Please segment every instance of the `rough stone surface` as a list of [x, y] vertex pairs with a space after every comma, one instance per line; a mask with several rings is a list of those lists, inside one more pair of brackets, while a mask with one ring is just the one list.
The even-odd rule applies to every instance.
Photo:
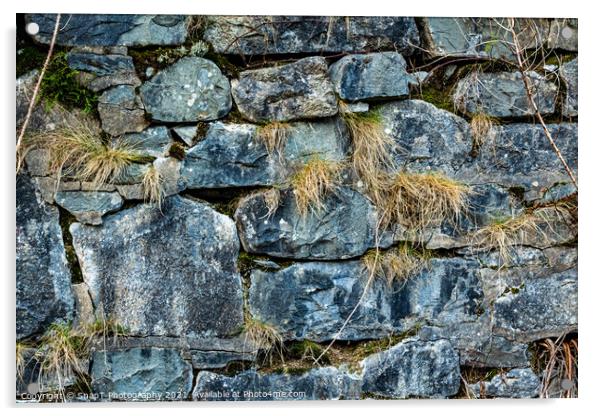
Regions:
[[117, 192], [99, 192], [92, 191], [88, 192], [57, 192], [55, 196], [55, 202], [75, 216], [77, 220], [85, 224], [98, 225], [102, 223], [102, 216], [107, 213], [116, 211], [121, 208], [123, 204], [123, 200]]
[[245, 71], [241, 72], [238, 80], [232, 80], [232, 94], [239, 110], [244, 117], [252, 122], [273, 121], [288, 121], [316, 117], [326, 117], [335, 115], [338, 111], [336, 97], [327, 72], [327, 63], [323, 57], [309, 57], [279, 67]]
[[496, 300], [493, 306], [493, 327], [495, 332], [511, 339], [527, 342], [548, 337], [556, 337], [577, 329], [577, 272], [575, 268], [535, 279], [527, 279], [518, 287], [508, 291]]
[[531, 398], [538, 397], [540, 388], [540, 378], [529, 368], [522, 368], [518, 369], [514, 368], [504, 374], [495, 375], [490, 381], [484, 381], [479, 383], [471, 384], [469, 387], [472, 393], [478, 398]]
[[182, 359], [179, 352], [173, 349], [145, 348], [137, 348], [123, 351], [96, 351], [93, 355], [91, 371], [91, 384], [93, 392], [99, 394], [101, 400], [136, 401], [183, 400], [187, 399], [192, 387], [193, 376], [191, 365]]
[[[119, 45], [128, 46], [177, 45], [184, 43], [187, 35], [187, 17], [176, 15], [123, 15], [107, 14], [62, 14], [60, 24], [61, 29], [57, 37], [57, 44], [63, 46], [115, 46]], [[36, 22], [39, 26], [39, 33], [33, 37], [37, 41], [46, 44], [50, 43], [56, 20], [56, 14], [30, 14], [25, 16], [27, 22]]]
[[249, 55], [334, 52], [361, 52], [391, 50], [399, 51], [406, 55], [412, 54], [416, 45], [419, 45], [418, 31], [412, 17], [346, 17], [298, 16], [209, 16], [207, 28], [203, 38], [212, 45], [216, 52]]
[[[468, 114], [484, 113], [494, 117], [522, 117], [535, 114], [535, 110], [530, 104], [522, 76], [520, 72], [500, 72], [496, 73], [473, 73], [462, 79], [457, 84], [454, 95], [454, 101], [459, 110]], [[554, 113], [556, 101], [558, 97], [558, 89], [554, 83], [546, 80], [543, 76], [533, 71], [527, 73], [532, 89], [533, 98], [539, 110], [542, 115]]]
[[216, 212], [206, 204], [177, 196], [167, 198], [161, 210], [149, 204], [141, 204], [108, 217], [101, 228], [73, 224], [70, 229], [85, 281], [89, 287], [94, 304], [117, 322], [125, 326], [131, 335], [198, 336], [220, 336], [229, 334], [242, 324], [242, 294], [241, 279], [236, 266], [239, 245], [234, 224], [229, 218]]
[[143, 84], [140, 90], [143, 103], [147, 111], [154, 120], [166, 122], [193, 122], [201, 120], [214, 120], [223, 117], [230, 111], [232, 104], [230, 93], [230, 84], [227, 78], [223, 76], [216, 64], [209, 60], [197, 57], [184, 57], [174, 64], [158, 73], [151, 79]]
[[311, 370], [301, 375], [271, 374], [262, 374], [252, 370], [245, 371], [233, 377], [202, 371], [197, 375], [197, 382], [192, 395], [194, 400], [204, 401], [221, 400], [241, 401], [252, 400], [264, 401], [269, 400], [325, 400], [348, 399], [359, 399], [361, 392], [361, 383], [358, 378], [345, 373], [332, 367], [326, 367]]
[[370, 356], [363, 361], [363, 391], [383, 397], [392, 398], [426, 397], [433, 398], [442, 398], [455, 395], [460, 387], [460, 370], [458, 356], [448, 341], [423, 342], [414, 338], [406, 340], [383, 352]]
[[120, 85], [105, 91], [99, 98], [98, 109], [102, 124], [102, 129], [111, 135], [118, 136], [130, 132], [140, 132], [149, 124], [145, 116], [144, 107], [133, 86], [127, 85]]
[[86, 87], [94, 91], [100, 91], [116, 85], [131, 85], [135, 87], [139, 86], [141, 82], [137, 76], [132, 57], [126, 55], [109, 53], [107, 54], [96, 53], [88, 48], [80, 48], [80, 50], [73, 50], [67, 54], [67, 60], [68, 64], [72, 69], [85, 72], [90, 80], [83, 83]]
[[173, 142], [168, 128], [164, 126], [159, 126], [157, 127], [150, 127], [139, 133], [132, 133], [124, 135], [122, 138], [119, 138], [120, 142], [128, 146], [134, 152], [144, 157], [152, 157], [156, 158], [166, 156]]
[[548, 48], [553, 49], [560, 49], [571, 52], [578, 52], [578, 19], [570, 18], [558, 18], [552, 20], [548, 37]]
[[366, 198], [359, 193], [349, 188], [339, 188], [333, 193], [328, 195], [324, 200], [325, 208], [321, 211], [310, 211], [305, 217], [301, 217], [297, 211], [293, 194], [291, 190], [280, 191], [280, 203], [273, 215], [268, 215], [268, 206], [265, 199], [266, 193], [259, 193], [248, 197], [241, 202], [235, 214], [241, 241], [245, 250], [252, 253], [261, 253], [279, 257], [305, 259], [342, 259], [354, 257], [362, 254], [369, 248], [374, 246], [375, 229], [377, 221], [377, 214], [374, 208]]
[[59, 220], [59, 214], [57, 209], [44, 203], [33, 181], [27, 175], [18, 175], [16, 180], [16, 340], [44, 332], [52, 322], [66, 322], [72, 320], [74, 300], [70, 285], [71, 275], [66, 259]]
[[249, 306], [254, 317], [275, 327], [288, 339], [323, 341], [331, 339], [338, 333], [342, 324], [357, 303], [361, 305], [340, 335], [340, 340], [353, 340], [384, 337], [391, 333], [406, 331], [423, 322], [431, 322], [437, 325], [449, 325], [459, 321], [475, 321], [483, 295], [475, 268], [475, 262], [457, 259], [432, 259], [430, 266], [408, 279], [407, 283], [397, 282], [391, 286], [386, 285], [384, 277], [376, 275], [363, 299], [359, 302], [370, 274], [360, 261], [330, 263], [311, 262], [297, 263], [280, 271], [270, 272], [254, 270], [251, 275], [251, 286], [249, 290]]
[[95, 318], [94, 307], [89, 293], [88, 286], [84, 283], [71, 284], [72, 292], [74, 296], [75, 304], [73, 326], [76, 330], [85, 330], [87, 327], [95, 322]]
[[415, 80], [409, 76], [406, 70], [406, 62], [401, 54], [393, 52], [383, 52], [358, 55], [347, 55], [330, 66], [329, 74], [335, 89], [340, 98], [351, 101], [356, 101], [366, 99], [408, 96], [409, 92], [409, 82]]
[[560, 66], [560, 71], [559, 69], [560, 76], [566, 85], [566, 94], [567, 94], [562, 111], [564, 115], [573, 117], [578, 115], [578, 58], [576, 58]]
[[195, 139], [197, 135], [198, 130], [198, 126], [182, 126], [173, 128], [173, 132], [183, 141], [189, 146], [193, 146], [195, 143]]

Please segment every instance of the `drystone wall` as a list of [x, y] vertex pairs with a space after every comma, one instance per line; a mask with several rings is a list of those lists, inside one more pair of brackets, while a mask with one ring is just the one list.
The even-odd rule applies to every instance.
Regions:
[[[576, 189], [548, 140], [525, 88], [523, 75], [530, 80], [533, 99], [568, 166], [577, 174], [577, 21], [569, 19], [516, 19], [525, 50], [544, 52], [546, 61], [531, 61], [527, 72], [518, 70], [511, 37], [494, 19], [382, 17], [63, 15], [55, 45], [73, 82], [95, 95], [93, 109], [66, 108], [43, 94], [29, 121], [28, 136], [70, 130], [84, 118], [108, 147], [119, 140], [140, 157], [102, 185], [67, 170], [58, 178], [53, 149], [35, 146], [25, 155], [25, 165], [17, 177], [17, 338], [23, 358], [17, 380], [17, 399], [26, 401], [35, 392], [71, 392], [67, 400], [236, 400], [489, 397], [539, 397], [543, 374], [533, 363], [537, 341], [577, 334], [577, 268]], [[444, 178], [469, 188], [467, 208], [459, 219], [412, 232], [396, 225], [382, 229], [379, 219], [382, 209], [353, 165], [359, 140], [346, 121], [350, 114], [372, 120], [395, 144], [389, 149], [393, 172]], [[318, 159], [343, 165], [339, 182], [323, 196], [322, 206], [300, 215], [292, 183], [302, 169]], [[57, 351], [52, 336], [71, 337], [100, 321], [117, 334], [91, 337], [86, 353], [77, 357], [78, 366], [49, 367], [47, 356]], [[391, 252], [409, 246], [425, 263], [389, 283], [380, 269], [372, 273], [366, 256]], [[37, 33], [19, 40], [18, 56], [32, 49], [46, 53], [57, 15], [25, 14], [23, 24], [36, 23]], [[17, 78], [17, 129], [22, 126], [40, 68]], [[160, 178], [161, 205], [148, 200], [149, 170]], [[275, 150], [263, 137], [269, 128], [286, 132]], [[473, 121], [482, 116], [491, 123], [481, 138]], [[475, 239], [489, 231], [491, 245]], [[489, 374], [479, 380], [469, 374]]]

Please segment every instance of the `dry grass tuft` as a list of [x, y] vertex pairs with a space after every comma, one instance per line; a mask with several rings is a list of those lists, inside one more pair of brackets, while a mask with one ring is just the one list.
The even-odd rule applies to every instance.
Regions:
[[305, 217], [310, 210], [317, 212], [324, 209], [324, 199], [329, 193], [334, 191], [340, 182], [340, 175], [343, 169], [343, 163], [316, 158], [312, 158], [295, 173], [291, 180], [291, 185], [295, 196], [296, 208], [301, 217]]
[[68, 127], [38, 134], [27, 138], [25, 144], [25, 149], [21, 157], [25, 157], [28, 151], [35, 148], [50, 150], [50, 169], [56, 173], [59, 180], [62, 175], [70, 175], [78, 180], [91, 182], [100, 187], [120, 177], [126, 168], [133, 163], [144, 162], [146, 158], [140, 155], [132, 145], [118, 139], [111, 142], [104, 140], [88, 120], [73, 120]]
[[384, 224], [396, 223], [401, 225], [410, 231], [417, 232], [427, 228], [440, 226], [445, 220], [456, 224], [467, 209], [470, 190], [468, 186], [446, 177], [438, 173], [410, 173], [402, 171], [395, 175], [389, 187], [388, 194], [380, 208], [383, 212]]
[[365, 268], [370, 271], [374, 270], [374, 275], [384, 277], [389, 287], [391, 287], [395, 281], [400, 281], [404, 282], [427, 266], [430, 258], [428, 252], [424, 251], [419, 251], [406, 244], [401, 244], [397, 247], [386, 251], [374, 250], [369, 250], [362, 258], [362, 262]]
[[142, 184], [144, 192], [144, 198], [145, 202], [149, 202], [156, 205], [161, 208], [165, 195], [163, 184], [163, 178], [158, 169], [153, 165], [151, 165], [144, 175], [142, 180]]
[[244, 333], [245, 335], [245, 343], [248, 341], [262, 352], [266, 360], [267, 360], [271, 363], [274, 356], [277, 355], [284, 364], [284, 350], [283, 337], [276, 328], [268, 324], [252, 318], [248, 318], [245, 323]]
[[578, 397], [578, 338], [574, 336], [563, 337], [556, 340], [546, 339], [535, 343], [533, 355], [534, 363], [533, 362], [534, 370], [537, 374], [543, 374], [543, 378], [540, 393], [540, 398], [558, 397], [565, 398], [571, 398]]
[[259, 127], [257, 131], [257, 137], [265, 144], [266, 148], [270, 154], [276, 154], [280, 157], [289, 133], [290, 126], [288, 123], [278, 122], [271, 122]]
[[24, 372], [26, 365], [25, 352], [28, 348], [28, 344], [21, 342], [16, 342], [16, 376], [18, 380], [23, 380]]
[[265, 217], [270, 219], [274, 214], [278, 208], [280, 204], [280, 190], [276, 188], [272, 188], [263, 194], [264, 201], [268, 210], [268, 211]]
[[382, 202], [383, 192], [386, 188], [386, 175], [393, 167], [392, 151], [395, 147], [395, 142], [383, 129], [380, 115], [376, 112], [360, 113], [345, 111], [345, 104], [341, 102], [341, 115], [346, 124], [352, 139], [353, 146], [352, 165], [354, 170], [365, 187], [368, 194], [377, 206]]
[[494, 127], [497, 123], [495, 119], [484, 113], [480, 112], [472, 116], [470, 126], [473, 138], [473, 145], [471, 153], [472, 153], [473, 157], [477, 155], [479, 150], [487, 139], [492, 140], [496, 137], [492, 136], [495, 132]]

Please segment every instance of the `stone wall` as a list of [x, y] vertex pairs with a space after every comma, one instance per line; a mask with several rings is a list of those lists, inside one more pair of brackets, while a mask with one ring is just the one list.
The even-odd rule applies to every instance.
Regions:
[[[28, 358], [17, 381], [17, 399], [25, 399], [24, 392], [62, 390], [92, 393], [85, 400], [237, 400], [494, 397], [539, 397], [543, 378], [532, 357], [539, 340], [577, 334], [577, 260], [576, 189], [550, 145], [527, 94], [508, 36], [493, 19], [386, 17], [64, 15], [56, 44], [80, 85], [97, 94], [97, 107], [87, 116], [80, 109], [38, 104], [28, 127], [30, 135], [73, 128], [75, 119], [87, 118], [105, 143], [127, 143], [140, 158], [103, 186], [68, 172], [58, 179], [51, 149], [32, 148], [17, 179], [17, 339]], [[345, 119], [350, 112], [377, 120], [378, 127], [393, 139], [391, 173], [436, 174], [469, 189], [467, 208], [457, 223], [444, 222], [416, 233], [397, 226], [379, 227], [381, 208], [352, 164], [357, 142]], [[544, 50], [549, 59], [533, 62], [525, 76], [529, 78], [537, 107], [570, 168], [577, 174], [577, 21], [570, 19], [516, 19], [528, 51]], [[64, 375], [41, 370], [50, 351], [46, 334], [58, 325], [74, 332], [100, 320], [124, 329], [115, 339], [94, 336], [79, 372]], [[342, 164], [341, 182], [324, 196], [323, 207], [301, 216], [291, 184], [300, 168], [317, 159]], [[371, 273], [365, 258], [373, 252], [392, 253], [400, 247], [411, 247], [424, 263], [390, 284], [381, 272]], [[477, 231], [527, 217], [540, 221], [507, 237], [509, 247], [476, 244]], [[37, 23], [39, 32], [20, 43], [44, 52], [52, 36], [56, 15], [29, 14], [23, 23]], [[22, 124], [39, 70], [17, 78], [17, 128]], [[149, 171], [158, 172], [164, 199], [160, 206], [149, 201], [144, 181]], [[250, 335], [252, 325], [283, 338], [268, 354], [265, 344]], [[285, 129], [283, 143], [273, 150], [264, 139], [265, 129]], [[476, 136], [474, 119], [483, 115], [492, 123], [484, 138]], [[471, 379], [469, 373], [489, 376]]]

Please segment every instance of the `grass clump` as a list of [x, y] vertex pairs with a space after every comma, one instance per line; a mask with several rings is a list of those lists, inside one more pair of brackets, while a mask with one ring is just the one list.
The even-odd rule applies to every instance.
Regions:
[[281, 194], [279, 188], [272, 188], [267, 191], [263, 193], [263, 197], [267, 210], [266, 218], [270, 218], [274, 215], [280, 204], [280, 198]]
[[279, 331], [271, 325], [249, 317], [246, 321], [243, 333], [245, 336], [245, 343], [250, 342], [253, 346], [257, 347], [264, 357], [264, 362], [269, 360], [270, 366], [274, 355], [278, 356], [283, 363], [284, 361], [283, 348], [283, 338]]
[[488, 138], [493, 141], [494, 137], [489, 137], [495, 132], [494, 127], [497, 123], [494, 118], [484, 113], [480, 112], [473, 115], [471, 119], [470, 126], [473, 138], [473, 144], [471, 154], [475, 158], [478, 154], [479, 150]]
[[384, 277], [389, 287], [391, 287], [395, 281], [399, 281], [404, 282], [427, 266], [430, 256], [426, 250], [417, 250], [407, 244], [402, 243], [397, 247], [386, 251], [374, 250], [369, 250], [362, 258], [362, 262], [365, 268], [370, 271], [374, 270], [374, 275]]
[[260, 126], [257, 131], [257, 138], [259, 139], [265, 144], [266, 148], [270, 154], [278, 154], [280, 157], [290, 130], [290, 126], [288, 123], [278, 122], [270, 122], [270, 123]]
[[291, 184], [295, 198], [296, 208], [299, 214], [304, 218], [310, 210], [314, 212], [321, 211], [325, 208], [324, 203], [324, 198], [330, 193], [334, 191], [340, 182], [340, 175], [344, 165], [340, 162], [325, 160], [313, 157], [292, 176]]
[[164, 181], [162, 176], [158, 169], [153, 165], [151, 165], [144, 175], [142, 179], [142, 185], [144, 193], [144, 201], [151, 203], [161, 208], [163, 201], [165, 197], [164, 185], [163, 183]]
[[419, 231], [427, 228], [440, 226], [445, 220], [456, 224], [467, 209], [470, 190], [468, 186], [446, 177], [439, 173], [410, 173], [401, 171], [395, 175], [389, 187], [389, 193], [381, 207], [385, 224], [394, 223], [400, 224], [410, 231]]
[[18, 380], [23, 380], [24, 373], [26, 365], [27, 365], [26, 360], [26, 352], [29, 347], [27, 343], [16, 341], [16, 352], [15, 356], [16, 358], [16, 376]]

